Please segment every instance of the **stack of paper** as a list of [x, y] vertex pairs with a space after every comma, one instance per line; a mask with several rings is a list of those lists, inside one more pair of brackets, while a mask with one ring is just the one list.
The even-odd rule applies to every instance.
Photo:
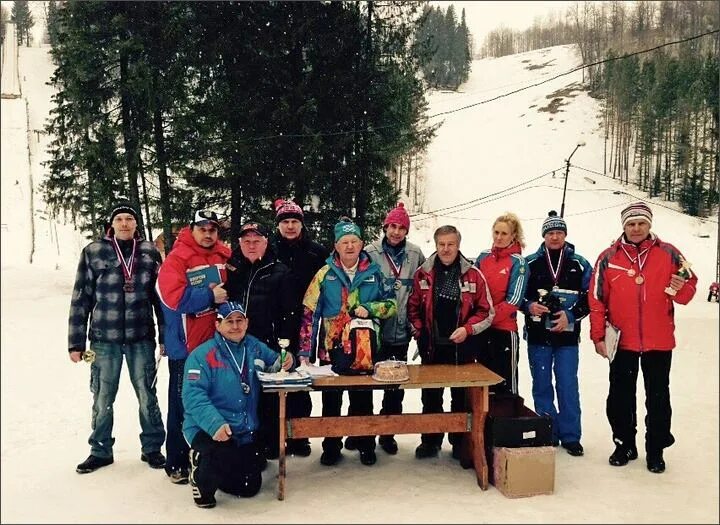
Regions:
[[301, 386], [310, 386], [312, 383], [312, 377], [306, 371], [298, 370], [291, 372], [284, 371], [272, 373], [264, 372], [258, 370], [257, 375], [262, 385], [269, 388], [286, 388]]

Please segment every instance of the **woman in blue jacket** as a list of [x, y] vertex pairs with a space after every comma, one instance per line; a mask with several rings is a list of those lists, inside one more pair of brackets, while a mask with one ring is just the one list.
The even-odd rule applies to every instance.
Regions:
[[[261, 391], [261, 386], [255, 370], [278, 371], [281, 367], [279, 354], [251, 335], [246, 335], [248, 320], [243, 306], [235, 302], [228, 302], [220, 305], [217, 312], [216, 331], [213, 337], [195, 349], [188, 357], [185, 364], [182, 395], [184, 410], [183, 434], [190, 446], [191, 473], [189, 477], [195, 503], [198, 507], [213, 508], [216, 502], [214, 495], [217, 489], [237, 496], [252, 497], [260, 490], [262, 480], [261, 473], [265, 462], [255, 442], [258, 419], [257, 409]], [[281, 368], [290, 369], [293, 362], [292, 354], [287, 354]]]

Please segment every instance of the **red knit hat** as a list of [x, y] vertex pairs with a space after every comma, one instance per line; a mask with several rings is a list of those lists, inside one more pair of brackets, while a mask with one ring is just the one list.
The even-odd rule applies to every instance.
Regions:
[[274, 203], [276, 214], [275, 222], [278, 223], [283, 220], [293, 218], [303, 222], [304, 216], [302, 208], [297, 204], [291, 200], [277, 199]]
[[408, 214], [404, 207], [404, 203], [399, 202], [396, 208], [392, 209], [387, 215], [383, 224], [383, 227], [387, 227], [389, 224], [394, 223], [403, 226], [407, 230], [409, 230], [410, 224], [410, 219]]

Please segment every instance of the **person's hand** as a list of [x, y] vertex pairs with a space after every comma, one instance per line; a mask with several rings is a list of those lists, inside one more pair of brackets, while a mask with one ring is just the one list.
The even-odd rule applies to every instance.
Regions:
[[81, 361], [82, 359], [82, 350], [76, 349], [72, 349], [69, 353], [69, 357], [71, 361], [76, 363]]
[[281, 364], [282, 369], [284, 370], [288, 370], [292, 367], [293, 363], [294, 362], [292, 353], [288, 352], [285, 352], [285, 358], [283, 362]]
[[608, 358], [606, 345], [604, 341], [600, 341], [595, 343], [595, 347], [596, 353], [605, 358]]
[[216, 431], [213, 437], [213, 440], [223, 442], [229, 440], [232, 434], [232, 432], [229, 424], [225, 423]]
[[678, 291], [683, 287], [686, 281], [684, 278], [674, 273], [671, 277], [670, 283], [669, 285], [673, 290]]
[[568, 327], [569, 323], [566, 312], [562, 310], [554, 314], [555, 319], [552, 321], [553, 325], [549, 332], [561, 332]]
[[529, 313], [533, 316], [538, 317], [542, 316], [542, 315], [551, 312], [547, 307], [543, 305], [538, 302], [531, 302], [528, 308]]
[[306, 367], [310, 366], [310, 362], [309, 357], [305, 356], [300, 356], [299, 358], [300, 366], [305, 367]]
[[224, 288], [224, 284], [211, 283], [209, 286], [213, 293], [214, 297], [214, 303], [219, 304], [227, 302], [228, 298], [227, 292]]
[[160, 356], [163, 357], [167, 355], [166, 351], [165, 346], [164, 344], [159, 344], [158, 347]]
[[449, 338], [454, 344], [459, 344], [465, 341], [468, 335], [467, 330], [463, 327], [459, 327], [453, 331]]
[[367, 309], [366, 308], [362, 306], [358, 306], [358, 307], [354, 309], [354, 316], [357, 317], [365, 319], [369, 317], [369, 313]]

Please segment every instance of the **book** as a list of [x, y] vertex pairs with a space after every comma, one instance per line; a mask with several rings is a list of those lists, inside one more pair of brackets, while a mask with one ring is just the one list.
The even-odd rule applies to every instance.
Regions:
[[606, 321], [605, 332], [605, 341], [607, 356], [610, 364], [614, 359], [618, 347], [619, 339], [620, 341], [621, 330], [610, 323], [611, 322]]
[[206, 287], [213, 283], [218, 284], [222, 283], [222, 281], [219, 268], [214, 265], [201, 268], [193, 269], [187, 271], [186, 274], [188, 282], [192, 287]]

